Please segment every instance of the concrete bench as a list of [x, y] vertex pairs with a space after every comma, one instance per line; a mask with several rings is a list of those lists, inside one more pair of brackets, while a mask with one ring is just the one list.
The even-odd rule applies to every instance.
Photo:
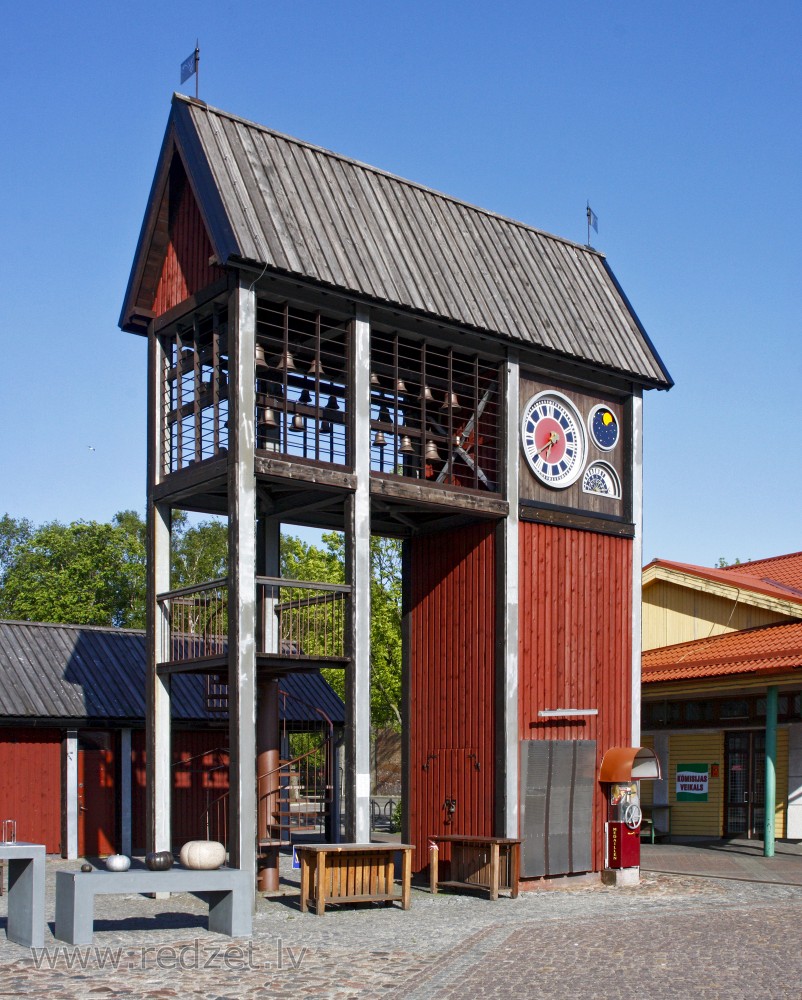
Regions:
[[134, 869], [123, 872], [95, 871], [91, 872], [61, 871], [56, 872], [56, 901], [55, 938], [73, 945], [92, 943], [95, 896], [166, 892], [171, 893], [186, 892], [202, 894], [207, 898], [209, 906], [208, 930], [234, 937], [251, 936], [254, 886], [252, 873], [242, 870], [225, 868], [208, 871], [175, 868], [168, 871], [151, 871], [147, 869]]
[[18, 842], [14, 843], [0, 843], [0, 858], [8, 861], [9, 873], [9, 885], [6, 934], [9, 940], [26, 947], [42, 947], [44, 943], [45, 869], [45, 845]]

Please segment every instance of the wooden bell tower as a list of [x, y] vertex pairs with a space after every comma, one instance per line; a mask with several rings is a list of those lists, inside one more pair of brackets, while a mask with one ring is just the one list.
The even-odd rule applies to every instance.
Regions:
[[[523, 825], [548, 800], [552, 816], [575, 811], [585, 852], [556, 862], [566, 832], [553, 828], [552, 866], [600, 868], [597, 833], [602, 802], [595, 787], [557, 778], [569, 757], [591, 773], [609, 745], [636, 739], [639, 661], [641, 401], [643, 389], [671, 387], [668, 375], [601, 254], [175, 95], [121, 316], [122, 329], [145, 336], [149, 344], [148, 457], [148, 824], [152, 848], [170, 847], [170, 689], [176, 674], [201, 671], [227, 687], [231, 765], [226, 837], [232, 864], [256, 873], [258, 856], [267, 842], [270, 759], [276, 754], [274, 680], [291, 672], [337, 665], [346, 676], [345, 837], [360, 842], [370, 838], [370, 534], [404, 539], [404, 838], [418, 845], [417, 868], [425, 866], [427, 837], [444, 831], [528, 837]], [[171, 591], [169, 557], [171, 511], [178, 508], [228, 516], [229, 562], [227, 578]], [[283, 580], [279, 572], [278, 541], [281, 520], [345, 532], [346, 572], [342, 586]]]

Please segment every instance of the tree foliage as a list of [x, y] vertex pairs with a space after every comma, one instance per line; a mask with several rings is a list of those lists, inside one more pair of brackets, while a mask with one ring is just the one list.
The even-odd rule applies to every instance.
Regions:
[[[55, 521], [36, 527], [25, 519], [16, 520], [7, 514], [0, 518], [0, 617], [21, 620], [141, 628], [145, 625], [146, 558], [146, 525], [139, 513], [129, 510], [117, 513], [109, 524], [81, 520], [66, 525]], [[371, 538], [371, 719], [373, 726], [401, 728], [401, 543], [390, 538]], [[223, 519], [214, 519], [191, 524], [185, 513], [173, 514], [171, 581], [173, 589], [218, 579], [227, 574], [228, 527]], [[344, 536], [337, 532], [323, 534], [323, 547], [312, 545], [295, 536], [281, 535], [281, 575], [288, 579], [336, 583], [345, 582]], [[323, 673], [341, 697], [345, 695], [344, 671], [331, 668]]]

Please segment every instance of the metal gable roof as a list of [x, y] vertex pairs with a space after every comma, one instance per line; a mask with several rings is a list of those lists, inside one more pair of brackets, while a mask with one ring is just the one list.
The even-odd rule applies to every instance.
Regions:
[[[111, 628], [9, 621], [0, 621], [0, 718], [26, 718], [110, 720], [140, 720], [145, 718], [145, 636], [144, 632]], [[314, 718], [313, 705], [322, 709], [336, 725], [344, 722], [344, 704], [319, 673], [312, 672], [282, 677], [281, 687], [310, 706], [310, 711], [288, 702], [287, 721], [294, 722]], [[177, 721], [204, 721], [221, 717], [206, 713], [203, 676], [184, 674], [172, 678], [172, 716]]]
[[381, 303], [411, 310], [630, 376], [645, 385], [667, 389], [673, 383], [601, 253], [550, 235], [366, 165], [236, 117], [176, 94], [123, 309], [121, 327], [133, 329], [129, 322], [160, 214], [172, 150], [178, 150], [220, 263], [248, 262], [329, 286]]

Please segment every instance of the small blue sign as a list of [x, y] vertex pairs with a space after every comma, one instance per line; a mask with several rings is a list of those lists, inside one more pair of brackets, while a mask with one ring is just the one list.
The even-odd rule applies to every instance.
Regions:
[[292, 856], [292, 869], [300, 869], [300, 863], [297, 857], [297, 848], [293, 845]]

